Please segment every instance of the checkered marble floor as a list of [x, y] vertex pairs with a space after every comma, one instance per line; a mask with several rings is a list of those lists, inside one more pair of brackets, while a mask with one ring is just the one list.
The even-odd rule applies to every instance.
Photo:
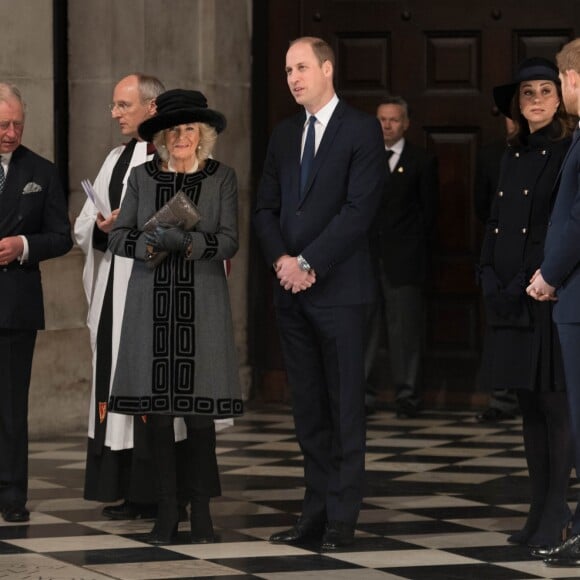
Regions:
[[[472, 413], [426, 411], [415, 419], [398, 419], [390, 412], [376, 412], [368, 421], [367, 491], [353, 546], [335, 553], [321, 553], [316, 543], [297, 546], [270, 545], [267, 540], [270, 534], [293, 524], [299, 511], [302, 494], [301, 459], [288, 407], [256, 407], [217, 436], [223, 496], [212, 502], [212, 514], [219, 542], [208, 545], [188, 544], [188, 524], [184, 524], [175, 546], [153, 547], [142, 540], [153, 524], [149, 521], [107, 521], [101, 515], [102, 504], [82, 500], [85, 436], [81, 433], [30, 443], [30, 497], [31, 521], [25, 525], [0, 523], [0, 578], [14, 580], [133, 580], [194, 579], [339, 580], [507, 580], [580, 578], [579, 568], [550, 568], [528, 556], [526, 548], [506, 543], [507, 534], [523, 525], [528, 497], [527, 478], [519, 419], [489, 426], [476, 423]], [[571, 503], [578, 489], [570, 488]]]

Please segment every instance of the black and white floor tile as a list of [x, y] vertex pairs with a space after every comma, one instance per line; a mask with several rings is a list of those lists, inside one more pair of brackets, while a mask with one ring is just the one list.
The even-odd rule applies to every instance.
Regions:
[[[335, 553], [322, 553], [316, 543], [290, 546], [268, 544], [269, 535], [294, 523], [302, 498], [301, 460], [289, 408], [276, 406], [252, 409], [232, 427], [218, 434], [219, 459], [224, 496], [212, 502], [212, 515], [219, 540], [213, 545], [190, 545], [187, 524], [182, 524], [176, 545], [156, 548], [143, 542], [144, 534], [151, 529], [152, 521], [108, 521], [101, 516], [102, 505], [82, 499], [85, 441], [82, 432], [30, 444], [30, 497], [31, 521], [25, 525], [0, 523], [0, 580], [163, 580], [168, 579], [361, 580], [507, 580], [580, 578], [580, 568], [547, 568], [541, 561], [530, 559], [526, 548], [506, 543], [507, 534], [523, 525], [528, 499], [527, 477], [519, 419], [486, 426], [474, 422], [473, 413], [427, 411], [415, 419], [397, 419], [391, 412], [377, 412], [369, 418], [367, 468], [368, 489], [353, 546]], [[578, 489], [570, 487], [571, 503]]]

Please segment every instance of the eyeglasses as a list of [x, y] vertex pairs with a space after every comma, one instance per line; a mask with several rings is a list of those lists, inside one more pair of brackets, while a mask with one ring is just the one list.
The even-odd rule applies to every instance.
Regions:
[[131, 104], [126, 102], [120, 101], [122, 102], [111, 103], [109, 106], [110, 112], [114, 112], [116, 108], [122, 114], [126, 112], [131, 106]]

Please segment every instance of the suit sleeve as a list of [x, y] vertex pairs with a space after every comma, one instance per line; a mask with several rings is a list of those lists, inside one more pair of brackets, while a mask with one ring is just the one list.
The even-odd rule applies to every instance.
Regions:
[[545, 280], [549, 284], [557, 288], [562, 285], [579, 264], [580, 258], [580, 158], [576, 158], [574, 170], [576, 173], [574, 183], [576, 183], [576, 190], [570, 212], [563, 229], [556, 242], [550, 245], [549, 252], [545, 257], [540, 269]]
[[256, 232], [261, 241], [261, 245], [268, 264], [271, 264], [281, 256], [289, 253], [283, 238], [280, 222], [281, 202], [281, 196], [280, 177], [277, 170], [278, 165], [275, 152], [276, 148], [277, 133], [276, 129], [270, 139], [258, 191], [253, 223]]

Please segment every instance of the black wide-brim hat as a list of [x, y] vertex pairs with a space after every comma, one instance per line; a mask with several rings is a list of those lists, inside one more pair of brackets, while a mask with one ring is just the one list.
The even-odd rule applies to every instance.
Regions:
[[509, 118], [512, 118], [511, 105], [512, 100], [515, 93], [518, 89], [521, 82], [535, 80], [548, 80], [560, 85], [558, 68], [550, 60], [540, 57], [532, 57], [521, 62], [516, 72], [514, 79], [511, 83], [495, 87], [493, 93], [495, 104], [502, 114]]
[[222, 113], [208, 108], [206, 97], [200, 92], [195, 90], [173, 89], [160, 94], [156, 99], [157, 114], [140, 124], [138, 128], [138, 133], [143, 140], [151, 142], [155, 134], [160, 131], [177, 125], [197, 122], [209, 124], [219, 133], [225, 129], [227, 123], [225, 117]]

